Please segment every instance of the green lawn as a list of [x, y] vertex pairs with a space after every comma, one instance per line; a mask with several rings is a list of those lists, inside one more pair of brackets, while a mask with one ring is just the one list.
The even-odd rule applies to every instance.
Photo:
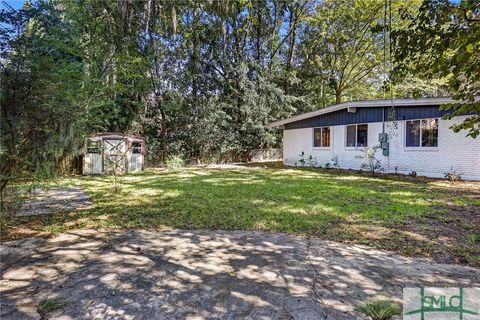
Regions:
[[64, 183], [80, 185], [87, 190], [94, 203], [94, 209], [82, 212], [16, 219], [12, 220], [5, 230], [8, 239], [36, 234], [52, 234], [73, 229], [88, 228], [160, 228], [165, 227], [189, 229], [252, 229], [305, 234], [330, 240], [359, 243], [379, 248], [398, 251], [404, 254], [430, 256], [440, 261], [479, 264], [480, 246], [478, 239], [480, 195], [479, 185], [462, 183], [454, 185], [444, 181], [393, 177], [374, 177], [353, 173], [322, 170], [250, 168], [232, 169], [212, 169], [191, 168], [174, 171], [147, 171], [141, 174], [121, 177], [121, 191], [114, 192], [111, 177], [97, 176], [71, 178]]

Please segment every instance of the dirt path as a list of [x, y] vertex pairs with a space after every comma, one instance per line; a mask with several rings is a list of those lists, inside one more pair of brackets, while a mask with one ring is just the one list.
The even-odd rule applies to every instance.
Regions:
[[34, 190], [34, 191], [30, 198], [25, 201], [16, 216], [27, 216], [38, 215], [85, 210], [93, 208], [93, 205], [87, 193], [81, 188], [54, 188], [45, 190], [41, 189]]
[[3, 243], [0, 247], [1, 266], [1, 319], [40, 319], [36, 308], [43, 300], [61, 297], [68, 303], [58, 310], [43, 314], [43, 318], [60, 319], [284, 319], [362, 319], [361, 315], [352, 310], [355, 304], [372, 297], [386, 297], [401, 301], [403, 287], [430, 286], [456, 286], [471, 287], [480, 283], [480, 270], [463, 266], [435, 264], [425, 259], [410, 259], [364, 247], [263, 232], [223, 232], [170, 230], [166, 231], [124, 231], [104, 233], [96, 231], [71, 232], [48, 239], [34, 238]]

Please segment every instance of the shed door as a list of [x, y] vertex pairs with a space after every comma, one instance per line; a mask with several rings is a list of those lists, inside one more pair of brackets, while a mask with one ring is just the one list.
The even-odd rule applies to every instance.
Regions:
[[83, 173], [86, 174], [101, 174], [101, 166], [102, 162], [100, 154], [86, 154], [84, 160], [83, 169]]
[[87, 153], [85, 154], [83, 166], [83, 174], [101, 174], [102, 170], [102, 164], [101, 145], [101, 141], [97, 140], [87, 140]]
[[112, 173], [116, 171], [117, 174], [121, 174], [125, 173], [126, 167], [126, 159], [127, 155], [126, 144], [126, 139], [105, 139], [103, 143], [104, 144], [104, 148], [103, 169], [104, 173]]
[[142, 142], [138, 141], [134, 141], [131, 145], [131, 150], [129, 159], [128, 164], [128, 172], [137, 172], [142, 171], [143, 165], [142, 143]]

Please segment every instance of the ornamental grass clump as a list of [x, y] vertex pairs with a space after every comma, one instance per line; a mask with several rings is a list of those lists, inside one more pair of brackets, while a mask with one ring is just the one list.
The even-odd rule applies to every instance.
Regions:
[[387, 320], [392, 318], [393, 316], [400, 315], [401, 312], [400, 307], [397, 303], [391, 300], [376, 300], [372, 301], [368, 301], [356, 306], [355, 310], [365, 315], [373, 320]]

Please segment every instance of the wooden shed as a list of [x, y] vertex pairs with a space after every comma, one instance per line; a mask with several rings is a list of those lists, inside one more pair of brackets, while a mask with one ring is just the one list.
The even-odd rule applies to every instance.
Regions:
[[145, 143], [142, 137], [117, 133], [99, 133], [87, 139], [84, 151], [83, 168], [83, 174], [91, 175], [98, 174], [111, 174], [115, 171], [120, 174], [142, 171], [144, 167]]

